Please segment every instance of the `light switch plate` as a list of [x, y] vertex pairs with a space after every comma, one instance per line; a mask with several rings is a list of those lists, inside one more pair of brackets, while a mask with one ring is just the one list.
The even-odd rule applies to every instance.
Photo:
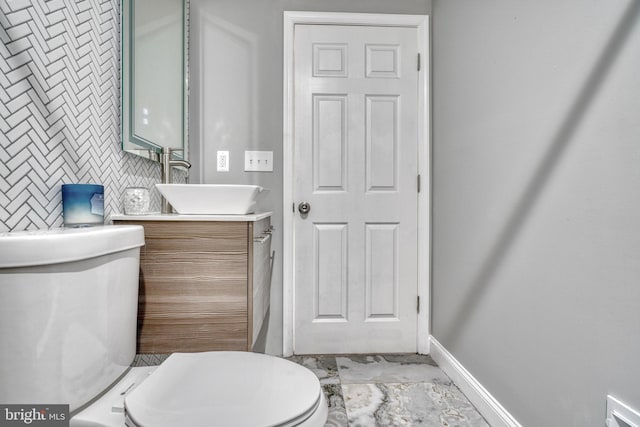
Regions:
[[229, 172], [229, 151], [217, 151], [217, 171], [220, 172]]
[[252, 171], [273, 172], [273, 151], [245, 151], [245, 171]]

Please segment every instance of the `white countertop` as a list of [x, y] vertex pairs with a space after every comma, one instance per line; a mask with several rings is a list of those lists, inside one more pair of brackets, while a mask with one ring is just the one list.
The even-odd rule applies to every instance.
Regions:
[[230, 221], [253, 222], [261, 220], [272, 216], [272, 212], [265, 212], [261, 213], [240, 215], [205, 215], [171, 214], [163, 214], [157, 213], [141, 215], [112, 214], [109, 218], [113, 221], [117, 220], [122, 221]]

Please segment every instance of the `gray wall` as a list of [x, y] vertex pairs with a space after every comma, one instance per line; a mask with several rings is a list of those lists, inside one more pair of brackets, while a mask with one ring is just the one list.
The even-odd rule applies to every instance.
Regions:
[[[261, 209], [275, 212], [271, 222], [276, 228], [273, 244], [276, 255], [272, 286], [271, 312], [265, 350], [272, 354], [282, 354], [282, 165], [283, 121], [282, 108], [283, 86], [283, 14], [284, 10], [385, 13], [428, 14], [431, 0], [322, 0], [191, 0], [190, 91], [190, 155], [195, 164], [191, 172], [191, 182], [259, 184], [272, 191]], [[274, 152], [274, 173], [243, 172], [244, 150], [270, 150]], [[227, 173], [215, 172], [215, 154], [217, 150], [230, 150], [231, 171]], [[220, 38], [224, 38], [224, 43], [217, 42]]]
[[610, 393], [640, 409], [640, 161], [640, 0], [506, 1], [433, 0], [433, 335], [525, 426], [604, 426], [606, 394]]

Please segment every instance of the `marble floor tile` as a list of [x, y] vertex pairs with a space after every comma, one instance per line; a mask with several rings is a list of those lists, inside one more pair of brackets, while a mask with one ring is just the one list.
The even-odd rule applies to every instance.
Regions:
[[336, 360], [341, 384], [399, 383], [436, 382], [444, 383], [451, 381], [429, 356], [415, 355], [352, 355], [350, 356], [337, 356]]
[[348, 426], [348, 422], [344, 399], [343, 400], [342, 389], [339, 384], [324, 384], [322, 388], [328, 403], [328, 417], [324, 427], [344, 427]]
[[471, 427], [488, 427], [485, 421], [475, 409], [455, 386], [450, 383], [441, 384], [437, 383], [404, 383], [402, 384], [343, 384], [342, 388], [348, 420], [348, 426], [353, 427], [386, 426]]
[[320, 381], [321, 385], [332, 384], [339, 384], [340, 380], [338, 376], [338, 370], [335, 356], [323, 355], [311, 356], [299, 355], [287, 357], [287, 359], [304, 366], [314, 372]]

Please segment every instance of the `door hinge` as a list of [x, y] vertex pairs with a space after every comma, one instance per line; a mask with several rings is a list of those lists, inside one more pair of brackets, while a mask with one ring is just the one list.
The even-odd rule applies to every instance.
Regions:
[[420, 313], [420, 296], [417, 296], [417, 313]]
[[421, 56], [419, 52], [417, 55], [417, 70], [420, 71], [421, 69]]
[[420, 193], [421, 189], [421, 176], [419, 173], [417, 176], [417, 192]]

